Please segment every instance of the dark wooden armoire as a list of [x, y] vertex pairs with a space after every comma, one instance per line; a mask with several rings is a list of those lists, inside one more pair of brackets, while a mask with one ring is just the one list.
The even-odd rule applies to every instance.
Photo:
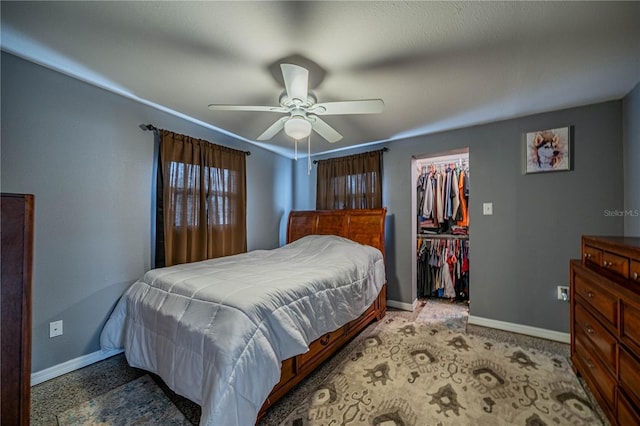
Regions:
[[0, 327], [0, 382], [1, 390], [0, 425], [28, 425], [30, 413], [31, 335], [31, 299], [34, 225], [34, 196], [25, 194], [3, 194], [0, 201], [1, 213], [0, 225], [1, 237], [1, 282], [0, 296], [1, 304]]

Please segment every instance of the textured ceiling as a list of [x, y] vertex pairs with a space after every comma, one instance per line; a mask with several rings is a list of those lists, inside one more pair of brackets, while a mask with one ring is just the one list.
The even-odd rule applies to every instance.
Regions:
[[[162, 107], [252, 141], [282, 115], [268, 112], [209, 111], [207, 104], [276, 105], [284, 88], [273, 73], [281, 58], [299, 54], [318, 65], [310, 76], [319, 102], [375, 98], [383, 98], [386, 110], [379, 115], [326, 116], [322, 118], [345, 136], [343, 140], [333, 145], [312, 134], [313, 153], [444, 130], [624, 97], [640, 79], [640, 2], [197, 2], [1, 2], [1, 49], [121, 94]], [[293, 144], [282, 132], [268, 142], [268, 148], [291, 156]]]

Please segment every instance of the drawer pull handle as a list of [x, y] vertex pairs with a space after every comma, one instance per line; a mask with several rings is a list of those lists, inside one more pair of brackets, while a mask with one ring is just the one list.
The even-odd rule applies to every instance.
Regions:
[[585, 331], [589, 334], [593, 334], [594, 332], [594, 328], [587, 323], [584, 326]]
[[613, 264], [611, 262], [603, 261], [603, 266], [605, 267], [609, 267]]
[[591, 254], [589, 253], [585, 253], [584, 256], [586, 258], [590, 258], [591, 256]]
[[590, 298], [593, 298], [594, 297], [594, 293], [590, 291], [587, 291], [586, 295]]
[[324, 335], [320, 340], [321, 345], [326, 346], [329, 342], [330, 339], [329, 335]]
[[595, 366], [591, 361], [589, 358], [585, 358], [585, 362], [590, 369], [596, 368], [595, 367]]
[[634, 280], [638, 280], [639, 274], [638, 276], [638, 272], [634, 272], [633, 278]]

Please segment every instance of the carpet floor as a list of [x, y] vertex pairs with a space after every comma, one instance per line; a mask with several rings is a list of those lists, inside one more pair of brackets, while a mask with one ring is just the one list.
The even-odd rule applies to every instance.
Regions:
[[79, 426], [112, 425], [126, 426], [143, 425], [188, 426], [192, 424], [167, 397], [150, 376], [145, 375], [104, 394], [75, 406], [57, 415], [58, 425], [63, 426]]
[[[351, 424], [403, 424], [407, 425], [452, 424], [607, 424], [589, 392], [584, 389], [583, 383], [572, 374], [568, 363], [569, 345], [467, 324], [468, 305], [430, 299], [422, 302], [416, 311], [409, 312], [390, 309], [383, 321], [374, 323], [271, 408], [259, 422], [260, 426], [281, 425], [312, 425], [339, 424], [351, 419]], [[122, 354], [32, 387], [31, 425], [54, 425], [69, 411], [90, 405], [119, 387], [148, 375], [144, 371], [129, 367]], [[199, 424], [200, 407], [170, 391], [158, 377], [149, 376], [191, 424]], [[408, 402], [409, 387], [419, 389], [420, 404]], [[542, 380], [540, 371], [555, 375], [556, 380]], [[427, 421], [434, 413], [443, 419], [433, 424]], [[495, 354], [498, 358], [487, 357], [488, 352]], [[559, 375], [561, 369], [567, 376]]]

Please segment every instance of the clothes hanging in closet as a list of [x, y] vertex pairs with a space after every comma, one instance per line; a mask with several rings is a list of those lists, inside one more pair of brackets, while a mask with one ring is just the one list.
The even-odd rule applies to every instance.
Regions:
[[418, 297], [442, 297], [460, 300], [467, 300], [469, 296], [469, 240], [449, 239], [440, 239], [418, 238], [418, 275], [417, 279]]
[[430, 166], [428, 171], [423, 172], [418, 178], [417, 186], [418, 212], [420, 232], [437, 233], [447, 233], [466, 234], [466, 229], [457, 229], [469, 226], [468, 208], [469, 190], [469, 168], [462, 169], [457, 167], [453, 163], [438, 170], [434, 166]]

